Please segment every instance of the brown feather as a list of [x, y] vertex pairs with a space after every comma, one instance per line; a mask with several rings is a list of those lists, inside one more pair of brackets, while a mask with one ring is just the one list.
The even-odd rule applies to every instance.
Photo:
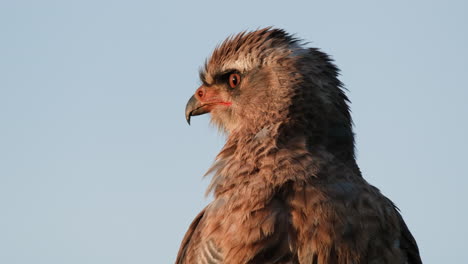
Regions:
[[[299, 41], [282, 30], [267, 28], [252, 32], [244, 32], [229, 38], [216, 49], [200, 74], [204, 87], [218, 93], [220, 97], [232, 103], [229, 107], [214, 107], [211, 111], [212, 121], [228, 133], [228, 139], [208, 174], [213, 175], [208, 191], [214, 193], [214, 200], [194, 220], [182, 242], [176, 263], [272, 263], [308, 264], [315, 263], [421, 263], [416, 243], [398, 211], [391, 201], [363, 179], [354, 158], [354, 136], [347, 98], [338, 77], [338, 70], [327, 55], [316, 49], [305, 49]], [[239, 87], [232, 89], [223, 82], [222, 76], [229, 71], [237, 71], [242, 78]]]

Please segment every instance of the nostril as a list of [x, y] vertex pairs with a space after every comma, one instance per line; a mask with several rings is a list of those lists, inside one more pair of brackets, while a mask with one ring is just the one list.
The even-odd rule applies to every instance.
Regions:
[[201, 99], [204, 95], [204, 94], [203, 90], [199, 90], [198, 89], [197, 94]]

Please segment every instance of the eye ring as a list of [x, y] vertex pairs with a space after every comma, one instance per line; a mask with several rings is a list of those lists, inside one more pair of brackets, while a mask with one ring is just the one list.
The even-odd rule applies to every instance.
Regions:
[[241, 80], [241, 76], [237, 73], [231, 73], [229, 76], [228, 81], [228, 85], [229, 83], [230, 88], [234, 89], [235, 88], [240, 84]]

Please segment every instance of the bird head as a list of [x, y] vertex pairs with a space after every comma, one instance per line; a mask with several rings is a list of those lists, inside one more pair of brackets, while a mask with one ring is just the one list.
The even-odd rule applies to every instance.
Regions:
[[234, 130], [260, 128], [266, 125], [265, 121], [270, 120], [277, 114], [288, 107], [285, 93], [291, 92], [286, 89], [281, 89], [279, 70], [287, 70], [279, 68], [281, 63], [285, 61], [295, 51], [290, 47], [297, 41], [282, 30], [272, 30], [268, 28], [248, 33], [244, 32], [229, 38], [216, 48], [209, 60], [205, 63], [205, 67], [200, 72], [201, 85], [190, 99], [186, 108], [186, 118], [189, 123], [192, 116], [208, 113], [211, 113], [212, 122], [219, 126], [223, 131], [230, 132]]
[[210, 113], [212, 122], [228, 133], [241, 131], [248, 134], [256, 134], [268, 127], [275, 127], [290, 132], [306, 134], [307, 140], [321, 141], [324, 145], [328, 142], [345, 139], [354, 147], [350, 113], [341, 83], [337, 78], [338, 70], [327, 55], [314, 48], [305, 48], [301, 41], [280, 29], [266, 28], [251, 32], [243, 32], [227, 39], [217, 47], [200, 72], [201, 85], [187, 103], [185, 114], [188, 122], [192, 116]]

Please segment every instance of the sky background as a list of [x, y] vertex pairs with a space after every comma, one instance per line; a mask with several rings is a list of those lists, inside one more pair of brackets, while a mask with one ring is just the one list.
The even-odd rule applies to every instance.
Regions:
[[467, 246], [468, 226], [468, 171], [467, 166], [468, 100], [468, 21], [466, 1], [308, 1], [210, 1], [206, 2], [154, 1], [0, 1], [0, 264], [170, 263], [174, 261], [180, 242], [192, 219], [211, 200], [203, 196], [209, 179], [201, 179], [225, 140], [209, 123], [209, 116], [193, 117], [192, 126], [187, 125], [184, 118], [185, 103], [199, 85], [198, 70], [215, 46], [232, 33], [271, 25], [283, 28], [332, 55], [342, 72], [341, 79], [348, 89], [357, 137], [357, 158], [365, 178], [396, 203], [418, 243], [424, 263], [468, 263]]

